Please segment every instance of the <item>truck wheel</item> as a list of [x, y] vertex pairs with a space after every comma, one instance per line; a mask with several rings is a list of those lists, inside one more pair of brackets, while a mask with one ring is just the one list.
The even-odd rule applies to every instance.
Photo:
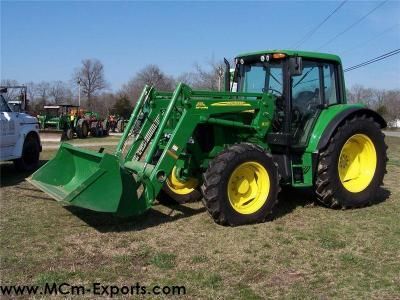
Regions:
[[272, 211], [278, 200], [277, 196], [280, 190], [278, 169], [276, 164], [272, 161], [272, 156], [256, 145], [243, 143], [232, 146], [215, 157], [207, 170], [203, 176], [204, 180], [202, 185], [203, 201], [207, 209], [217, 224], [234, 226], [251, 223], [263, 222], [272, 215]]
[[80, 121], [78, 122], [77, 131], [76, 129], [78, 138], [86, 138], [88, 135], [89, 130], [88, 125], [86, 121]]
[[384, 140], [384, 135], [381, 130], [379, 124], [372, 119], [364, 116], [356, 116], [339, 127], [336, 132], [330, 140], [328, 146], [321, 152], [319, 160], [315, 185], [316, 196], [319, 202], [328, 207], [337, 208], [342, 208], [361, 207], [369, 204], [373, 201], [377, 194], [378, 189], [383, 183], [383, 179], [386, 169], [387, 156], [386, 151], [387, 147]]
[[176, 169], [175, 166], [170, 175], [167, 179], [157, 199], [160, 203], [167, 204], [181, 204], [185, 203], [194, 202], [200, 200], [202, 196], [198, 189], [198, 182], [196, 179], [192, 178], [186, 181], [182, 181], [175, 176]]
[[37, 138], [33, 135], [28, 135], [25, 139], [23, 146], [22, 155], [22, 157], [18, 159], [14, 160], [14, 164], [17, 170], [22, 171], [31, 171], [35, 169], [38, 165], [40, 152], [40, 144]]

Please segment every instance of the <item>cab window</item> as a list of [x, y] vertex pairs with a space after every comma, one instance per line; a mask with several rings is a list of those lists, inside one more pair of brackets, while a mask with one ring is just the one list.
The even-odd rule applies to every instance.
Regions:
[[11, 110], [8, 105], [5, 99], [1, 94], [0, 97], [1, 95], [0, 104], [0, 111], [3, 112], [11, 112]]
[[319, 64], [316, 62], [304, 61], [303, 66], [303, 73], [299, 76], [293, 77], [292, 84], [292, 106], [298, 110], [303, 113], [309, 112], [310, 109], [313, 108], [322, 102], [320, 90], [320, 77]]
[[337, 88], [336, 71], [336, 67], [332, 64], [324, 64], [323, 67], [324, 85], [325, 103], [329, 105], [338, 103], [337, 93], [338, 89]]

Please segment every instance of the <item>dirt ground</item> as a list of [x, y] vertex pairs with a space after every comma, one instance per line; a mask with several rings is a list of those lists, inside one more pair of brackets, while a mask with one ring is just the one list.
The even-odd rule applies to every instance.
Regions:
[[[266, 223], [232, 228], [220, 226], [214, 223], [200, 203], [167, 207], [157, 203], [149, 212], [138, 218], [119, 219], [110, 215], [97, 213], [74, 207], [64, 207], [25, 181], [29, 173], [17, 173], [10, 163], [1, 163], [0, 240], [0, 275], [2, 284], [43, 284], [47, 282], [68, 282], [72, 284], [90, 284], [94, 282], [128, 285], [138, 282], [147, 285], [185, 285], [187, 299], [199, 298], [248, 299], [279, 298], [400, 298], [400, 184], [400, 138], [386, 137], [389, 152], [388, 173], [385, 178], [385, 185], [376, 196], [376, 202], [369, 207], [351, 210], [331, 210], [313, 203], [313, 195], [308, 191], [287, 191], [280, 194], [280, 201], [274, 220]], [[46, 148], [41, 157], [43, 163], [54, 155], [55, 149]], [[101, 141], [114, 143], [115, 136]], [[115, 146], [107, 145], [106, 150], [110, 151]]]

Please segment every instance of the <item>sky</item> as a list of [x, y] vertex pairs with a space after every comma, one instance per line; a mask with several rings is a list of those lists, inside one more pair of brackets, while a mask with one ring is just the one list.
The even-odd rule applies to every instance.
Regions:
[[[21, 2], [1, 0], [1, 79], [14, 79], [21, 83], [59, 80], [70, 81], [73, 73], [79, 66], [82, 59], [91, 58], [99, 59], [104, 65], [106, 78], [112, 91], [116, 91], [146, 65], [157, 64], [166, 73], [175, 76], [193, 69], [195, 63], [205, 64], [211, 60], [218, 61], [224, 57], [233, 58], [239, 53], [270, 49], [292, 49], [308, 32], [314, 28], [339, 5], [341, 1], [269, 1], [247, 2], [235, 1], [228, 2], [216, 1], [186, 2], [86, 1], [43, 1]], [[400, 47], [400, 1], [388, 1], [359, 23], [327, 45], [321, 48], [326, 43], [377, 6], [380, 2], [347, 1], [337, 12], [297, 49], [332, 53], [340, 55], [345, 68], [355, 65]], [[400, 54], [345, 74], [347, 87], [358, 84], [370, 87], [387, 89], [400, 88]]]

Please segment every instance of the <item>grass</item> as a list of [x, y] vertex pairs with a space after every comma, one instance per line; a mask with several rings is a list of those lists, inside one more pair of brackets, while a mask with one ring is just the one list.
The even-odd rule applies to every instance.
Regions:
[[[186, 285], [187, 298], [265, 299], [272, 298], [400, 298], [400, 188], [398, 181], [400, 174], [400, 138], [387, 138], [389, 153], [388, 173], [385, 179], [385, 187], [377, 196], [377, 203], [366, 208], [350, 210], [332, 210], [313, 204], [313, 196], [306, 191], [282, 193], [275, 220], [266, 223], [232, 228], [215, 225], [200, 203], [168, 207], [157, 204], [145, 215], [137, 218], [119, 219], [106, 214], [100, 214], [73, 207], [63, 207], [23, 180], [29, 173], [17, 174], [10, 164], [1, 164], [0, 239], [0, 272], [2, 284], [42, 284], [49, 281], [66, 281], [72, 284], [89, 284], [93, 282], [116, 284], [130, 284], [137, 281], [149, 285]], [[44, 161], [53, 156], [55, 151], [44, 151], [41, 156]], [[115, 146], [107, 146], [105, 151], [111, 151]], [[98, 146], [89, 149], [97, 150]]]

